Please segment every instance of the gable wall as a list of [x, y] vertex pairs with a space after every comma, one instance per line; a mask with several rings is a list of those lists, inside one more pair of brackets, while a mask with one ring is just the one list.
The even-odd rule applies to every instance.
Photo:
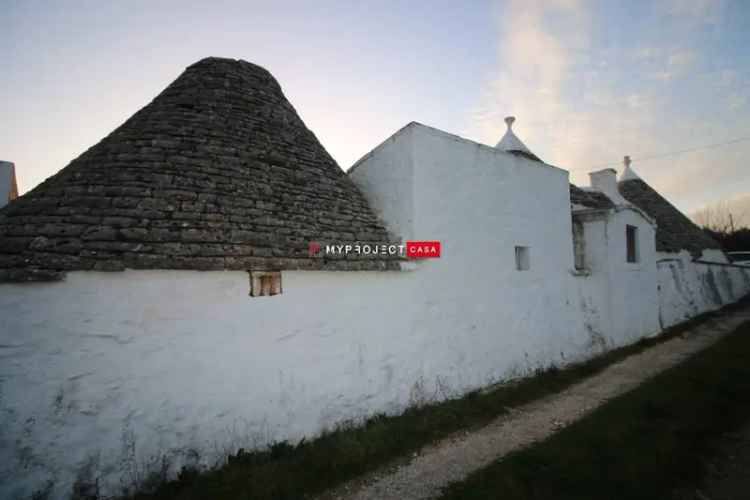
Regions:
[[349, 176], [367, 196], [370, 207], [385, 224], [390, 234], [405, 239], [413, 239], [414, 233], [414, 173], [411, 135], [414, 127], [407, 126], [356, 163], [349, 171]]
[[[581, 311], [592, 340], [607, 349], [626, 345], [659, 331], [657, 302], [656, 257], [653, 225], [636, 210], [621, 207], [613, 210], [595, 210], [576, 213], [575, 217], [583, 224], [585, 252], [584, 258], [586, 270], [577, 276], [581, 300]], [[626, 240], [626, 225], [638, 227], [638, 263], [627, 263]]]
[[440, 239], [446, 241], [446, 257], [461, 258], [463, 266], [477, 259], [482, 267], [496, 268], [507, 278], [518, 276], [514, 268], [514, 246], [529, 246], [532, 258], [531, 277], [551, 273], [558, 276], [566, 273], [573, 264], [567, 171], [471, 142], [425, 127], [414, 129], [415, 194], [416, 202], [415, 230], [419, 239]]
[[[656, 334], [660, 329], [658, 320], [656, 271], [655, 227], [635, 210], [622, 209], [615, 211], [607, 226], [607, 249], [609, 266], [610, 328], [611, 334], [622, 344], [629, 344], [647, 335]], [[626, 225], [638, 227], [638, 263], [627, 263]]]

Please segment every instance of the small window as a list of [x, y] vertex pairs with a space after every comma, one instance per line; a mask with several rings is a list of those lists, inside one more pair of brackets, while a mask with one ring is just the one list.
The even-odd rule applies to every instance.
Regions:
[[530, 264], [529, 247], [521, 246], [515, 246], [515, 257], [516, 269], [520, 271], [530, 270]]
[[583, 223], [579, 221], [573, 221], [572, 229], [573, 234], [574, 256], [574, 265], [576, 270], [585, 270], [585, 244]]
[[636, 263], [639, 261], [638, 242], [638, 228], [634, 226], [628, 225], [626, 227], [626, 239], [627, 261], [629, 263]]
[[250, 291], [249, 295], [253, 297], [268, 296], [276, 295], [282, 293], [281, 280], [281, 273], [278, 271], [250, 271]]

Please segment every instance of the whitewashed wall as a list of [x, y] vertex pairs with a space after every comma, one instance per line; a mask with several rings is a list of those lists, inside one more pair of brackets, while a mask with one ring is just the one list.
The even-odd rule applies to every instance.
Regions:
[[[617, 213], [613, 222], [590, 228], [603, 241], [596, 251], [602, 260], [589, 277], [574, 276], [567, 172], [412, 123], [361, 161], [351, 174], [393, 231], [407, 238], [441, 240], [443, 257], [418, 263], [415, 270], [398, 272], [282, 272], [283, 295], [251, 299], [245, 272], [133, 271], [118, 273], [73, 272], [61, 283], [0, 284], [0, 498], [28, 495], [52, 483], [52, 498], [66, 498], [75, 479], [98, 480], [105, 495], [139, 482], [166, 457], [172, 468], [195, 461], [209, 466], [242, 446], [247, 449], [282, 440], [296, 441], [349, 421], [357, 421], [380, 412], [398, 413], [408, 406], [451, 397], [500, 381], [528, 374], [539, 368], [580, 360], [638, 337], [638, 331], [612, 324], [631, 320], [642, 336], [653, 332], [649, 320], [637, 322], [634, 313], [611, 311], [623, 305], [610, 297], [610, 273], [648, 277], [655, 290], [656, 277], [646, 269], [624, 269], [607, 261], [607, 241], [618, 242], [630, 214]], [[646, 317], [657, 308], [642, 284], [628, 281], [626, 297], [643, 293], [631, 307], [647, 308], [636, 315]], [[530, 246], [531, 269], [515, 271], [514, 246]]]
[[[439, 264], [445, 267], [446, 279], [443, 286], [454, 288], [456, 294], [473, 296], [476, 284], [484, 281], [488, 286], [489, 304], [481, 306], [495, 308], [495, 323], [489, 326], [503, 336], [516, 360], [540, 358], [546, 361], [564, 362], [565, 356], [579, 357], [587, 342], [576, 300], [571, 294], [573, 260], [567, 171], [481, 145], [423, 126], [415, 126], [411, 132], [415, 174], [415, 230], [417, 239], [438, 239], [444, 242], [444, 257]], [[517, 271], [515, 267], [515, 246], [529, 247], [530, 267], [529, 271]], [[546, 340], [571, 335], [576, 339], [577, 350], [561, 349], [559, 343]], [[481, 309], [467, 313], [479, 317], [486, 315], [488, 310]], [[529, 346], [525, 346], [520, 337], [528, 337]]]
[[[573, 285], [566, 172], [426, 131], [408, 145], [422, 160], [409, 165], [425, 189], [414, 193], [420, 211], [400, 228], [413, 224], [413, 237], [443, 241], [443, 258], [419, 263], [414, 271], [378, 273], [284, 272], [282, 296], [248, 298], [248, 276], [242, 272], [134, 271], [119, 273], [71, 272], [64, 283], [0, 284], [1, 408], [0, 497], [27, 494], [54, 480], [58, 497], [68, 493], [77, 475], [97, 477], [106, 493], [140, 478], [166, 454], [175, 466], [198, 457], [210, 462], [239, 447], [249, 448], [278, 440], [297, 440], [347, 421], [361, 419], [379, 412], [396, 413], [411, 404], [450, 397], [543, 367], [588, 357], [590, 343], [580, 320]], [[531, 246], [531, 270], [520, 272], [513, 267], [515, 244]], [[404, 189], [398, 172], [392, 172], [394, 189]], [[540, 192], [537, 199], [522, 194], [533, 186]]]
[[[577, 211], [576, 218], [583, 224], [585, 249], [584, 256], [586, 271], [579, 274], [578, 282], [581, 299], [581, 310], [586, 328], [590, 333], [593, 341], [598, 343], [602, 350], [629, 344], [643, 337], [657, 333], [660, 329], [657, 310], [656, 257], [653, 223], [639, 211], [626, 207], [619, 207], [615, 210], [589, 210]], [[637, 263], [627, 263], [626, 252], [626, 225], [638, 227], [638, 251], [639, 259]]]
[[[655, 273], [656, 264], [655, 227], [636, 210], [625, 208], [618, 208], [613, 214], [607, 228], [609, 271], [610, 333], [619, 345], [632, 343], [642, 337], [655, 334], [660, 331], [657, 307], [658, 300]], [[627, 263], [626, 225], [638, 227], [638, 263]]]
[[197, 458], [209, 463], [240, 447], [250, 448], [277, 440], [297, 440], [349, 420], [356, 420], [380, 412], [397, 413], [410, 404], [448, 397], [504, 379], [525, 374], [538, 367], [584, 356], [585, 340], [578, 331], [557, 326], [553, 318], [538, 312], [551, 298], [542, 296], [526, 305], [508, 293], [499, 295], [497, 281], [489, 279], [444, 288], [440, 260], [412, 272], [362, 273], [283, 272], [283, 296], [248, 298], [248, 276], [241, 272], [129, 271], [122, 273], [70, 273], [66, 282], [53, 284], [0, 285], [0, 359], [2, 386], [0, 409], [0, 498], [29, 494], [53, 480], [56, 497], [65, 497], [77, 476], [97, 477], [105, 493], [144, 478], [144, 471], [157, 468], [163, 455], [175, 466]]
[[[468, 296], [470, 304], [463, 313], [478, 319], [481, 325], [485, 317], [494, 322], [484, 327], [499, 327], [502, 337], [515, 352], [518, 360], [537, 357], [563, 362], [557, 343], [537, 342], [537, 331], [565, 336], [573, 332], [579, 345], [577, 355], [587, 352], [588, 340], [582, 324], [575, 280], [571, 274], [573, 264], [568, 177], [567, 171], [520, 157], [412, 122], [366, 156], [351, 170], [351, 176], [363, 191], [374, 208], [388, 219], [388, 213], [406, 191], [413, 200], [413, 217], [409, 219], [410, 237], [419, 240], [441, 240], [443, 247], [442, 259], [422, 265], [441, 269], [439, 286], [454, 296], [458, 305]], [[515, 269], [515, 249], [517, 245], [530, 247], [531, 270], [520, 272]], [[519, 340], [514, 333], [531, 338], [535, 349], [514, 349]], [[410, 160], [412, 164], [394, 162], [394, 158]], [[487, 292], [478, 291], [486, 285]]]
[[[743, 269], [739, 267], [703, 264], [694, 261], [692, 256], [686, 251], [678, 253], [658, 253], [658, 284], [659, 314], [661, 326], [665, 328], [686, 320], [701, 313], [715, 310], [740, 298], [750, 292], [750, 268]], [[699, 260], [721, 263], [728, 263], [722, 252], [715, 250], [706, 250]]]
[[609, 266], [607, 252], [607, 220], [610, 216], [607, 212], [588, 211], [588, 217], [578, 213], [579, 221], [583, 224], [584, 260], [584, 268], [577, 273], [577, 289], [584, 326], [590, 337], [592, 349], [602, 352], [608, 349], [616, 340], [610, 336], [611, 328], [609, 289]]
[[415, 203], [414, 194], [415, 185], [414, 174], [413, 140], [411, 136], [417, 124], [411, 123], [399, 131], [361, 159], [348, 171], [349, 175], [365, 194], [371, 207], [385, 224], [390, 233], [405, 240], [415, 239], [414, 230]]

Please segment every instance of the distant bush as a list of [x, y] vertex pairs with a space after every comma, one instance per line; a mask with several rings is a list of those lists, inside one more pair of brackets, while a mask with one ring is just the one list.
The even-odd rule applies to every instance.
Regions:
[[732, 230], [719, 231], [707, 228], [702, 229], [718, 242], [726, 252], [741, 251], [750, 251], [750, 228], [743, 228]]

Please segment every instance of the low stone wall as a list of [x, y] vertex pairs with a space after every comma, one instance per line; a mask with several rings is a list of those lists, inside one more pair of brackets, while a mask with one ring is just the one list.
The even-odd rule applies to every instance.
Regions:
[[657, 261], [659, 302], [659, 316], [661, 327], [666, 328], [702, 313], [715, 310], [725, 305], [736, 301], [750, 292], [750, 267], [729, 265], [721, 252], [711, 251], [706, 252], [697, 260], [687, 252], [683, 252], [676, 254], [660, 254]]

